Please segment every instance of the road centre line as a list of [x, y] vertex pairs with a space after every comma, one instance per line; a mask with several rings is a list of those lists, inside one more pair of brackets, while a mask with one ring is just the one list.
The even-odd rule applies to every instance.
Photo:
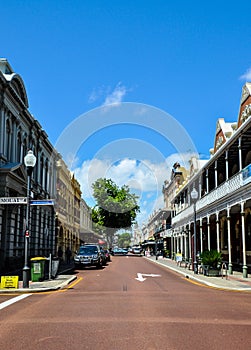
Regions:
[[6, 301], [1, 303], [0, 306], [0, 310], [14, 303], [27, 297], [33, 295], [31, 294], [24, 294], [20, 295], [16, 297], [10, 299]]

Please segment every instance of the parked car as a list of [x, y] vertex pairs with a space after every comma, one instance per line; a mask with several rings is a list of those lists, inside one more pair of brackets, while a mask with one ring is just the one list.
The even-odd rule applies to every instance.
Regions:
[[126, 249], [120, 248], [114, 248], [112, 251], [112, 255], [127, 255], [128, 251]]
[[104, 259], [99, 245], [92, 244], [88, 244], [80, 247], [78, 251], [74, 257], [74, 264], [76, 268], [79, 268], [87, 266], [97, 266], [95, 267], [100, 268], [102, 267], [104, 263]]
[[100, 248], [102, 260], [102, 265], [106, 265], [107, 263], [107, 256], [105, 251], [102, 247]]
[[142, 251], [140, 247], [133, 247], [132, 252], [134, 254], [141, 254], [141, 250]]
[[109, 262], [111, 261], [111, 255], [109, 251], [110, 250], [104, 249], [104, 252], [106, 257], [106, 261]]

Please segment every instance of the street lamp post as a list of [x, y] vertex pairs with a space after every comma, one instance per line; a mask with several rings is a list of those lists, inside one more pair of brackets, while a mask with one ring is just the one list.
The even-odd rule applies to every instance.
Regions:
[[197, 248], [197, 240], [196, 223], [196, 201], [198, 197], [198, 193], [194, 186], [194, 188], [191, 193], [191, 197], [194, 202], [194, 274], [198, 274], [198, 269], [196, 256]]
[[30, 269], [28, 265], [28, 240], [30, 235], [29, 228], [29, 221], [30, 201], [30, 191], [31, 175], [34, 167], [36, 163], [36, 158], [32, 151], [33, 150], [29, 150], [27, 154], [24, 158], [24, 163], [27, 169], [27, 198], [26, 217], [26, 221], [25, 238], [24, 236], [25, 244], [25, 260], [23, 270], [23, 288], [29, 288], [29, 271]]

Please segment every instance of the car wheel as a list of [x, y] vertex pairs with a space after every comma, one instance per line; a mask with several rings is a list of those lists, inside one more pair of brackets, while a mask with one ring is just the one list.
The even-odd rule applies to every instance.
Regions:
[[96, 267], [98, 268], [96, 269], [101, 269], [102, 267], [102, 263], [103, 262], [99, 261]]

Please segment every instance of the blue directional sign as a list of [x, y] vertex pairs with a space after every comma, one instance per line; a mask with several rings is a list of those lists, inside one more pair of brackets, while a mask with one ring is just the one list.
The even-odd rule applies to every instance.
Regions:
[[251, 164], [249, 164], [249, 165], [245, 167], [242, 171], [242, 174], [243, 184], [245, 184], [251, 181]]
[[43, 205], [47, 206], [50, 205], [54, 205], [54, 200], [52, 199], [46, 199], [44, 200], [30, 200], [29, 204], [32, 205], [42, 206]]

